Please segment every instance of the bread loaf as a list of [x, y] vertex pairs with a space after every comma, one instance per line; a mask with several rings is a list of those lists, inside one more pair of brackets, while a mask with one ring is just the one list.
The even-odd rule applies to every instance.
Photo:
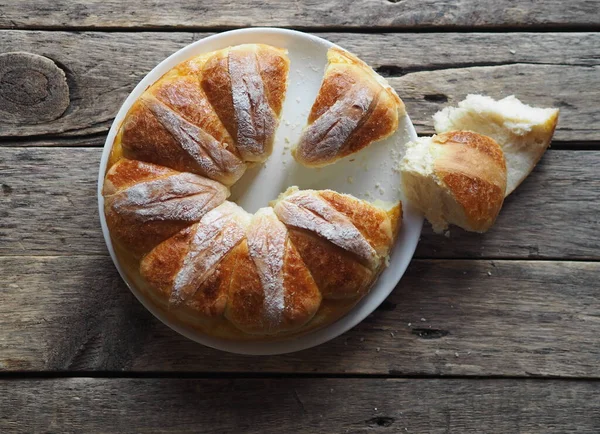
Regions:
[[454, 131], [433, 136], [421, 138], [408, 144], [406, 153], [400, 165], [404, 192], [409, 200], [422, 211], [437, 233], [445, 230], [450, 223], [470, 231], [485, 232], [492, 226], [502, 206], [506, 187], [506, 165], [503, 153], [499, 145], [491, 138], [473, 132]]
[[469, 95], [459, 103], [457, 108], [447, 107], [434, 115], [434, 125], [437, 133], [461, 130], [471, 131], [491, 137], [500, 145], [505, 155], [507, 170], [507, 188], [505, 194], [507, 196], [514, 191], [533, 169], [549, 146], [558, 121], [559, 110], [550, 108], [535, 108], [524, 104], [512, 95], [498, 101], [489, 97], [480, 95]]

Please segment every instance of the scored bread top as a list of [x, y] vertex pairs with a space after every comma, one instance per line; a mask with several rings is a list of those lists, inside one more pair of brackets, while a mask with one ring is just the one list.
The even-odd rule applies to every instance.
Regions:
[[[230, 186], [242, 176], [248, 165], [265, 160], [272, 151], [274, 137], [286, 92], [289, 63], [285, 50], [257, 43], [228, 48], [193, 58], [179, 64], [146, 90], [126, 115], [113, 146], [103, 189], [107, 225], [119, 252], [129, 255], [142, 292], [168, 314], [188, 325], [229, 338], [244, 338], [298, 333], [337, 319], [367, 293], [385, 264], [396, 236], [401, 218], [401, 205], [384, 210], [353, 197], [326, 190], [322, 191], [290, 189], [276, 204], [251, 215], [227, 199]], [[337, 55], [348, 60], [354, 58], [342, 52]]]
[[309, 167], [320, 167], [331, 164], [341, 158], [359, 151], [373, 142], [387, 137], [396, 131], [400, 117], [405, 114], [404, 104], [386, 81], [362, 61], [346, 51], [336, 48], [331, 48], [328, 53], [328, 63], [321, 86], [308, 118], [308, 125], [305, 129], [299, 142], [292, 152], [297, 161]]

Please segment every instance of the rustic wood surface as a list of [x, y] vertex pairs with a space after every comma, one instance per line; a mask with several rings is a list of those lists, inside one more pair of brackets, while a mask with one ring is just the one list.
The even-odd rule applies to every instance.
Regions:
[[[282, 0], [142, 2], [107, 0], [8, 0], [0, 3], [0, 432], [419, 432], [505, 432], [600, 432], [600, 281], [600, 182], [597, 168], [600, 164], [600, 1], [427, 0], [287, 1]], [[236, 356], [200, 346], [175, 333], [148, 313], [126, 288], [108, 256], [99, 225], [96, 194], [99, 161], [106, 134], [120, 105], [139, 80], [169, 53], [220, 30], [248, 26], [281, 26], [309, 30], [356, 53], [390, 81], [403, 99], [419, 135], [432, 133], [431, 114], [473, 92], [499, 97], [514, 94], [528, 103], [562, 109], [553, 145], [525, 183], [507, 199], [496, 225], [483, 236], [452, 228], [450, 238], [434, 235], [426, 225], [414, 259], [394, 293], [360, 325], [332, 342], [299, 353], [270, 357]]]
[[[366, 35], [356, 34], [326, 33], [322, 36], [353, 51], [388, 78], [405, 102], [412, 120], [420, 134], [433, 133], [431, 115], [448, 104], [455, 104], [469, 93], [483, 92], [495, 97], [501, 97], [516, 93], [523, 100], [534, 105], [559, 107], [562, 113], [554, 140], [563, 142], [600, 141], [600, 112], [596, 109], [600, 97], [600, 89], [597, 85], [600, 74], [600, 33], [516, 33], [512, 34], [480, 33], [407, 33]], [[159, 61], [178, 49], [207, 35], [202, 33], [156, 33], [42, 32], [0, 31], [0, 52], [30, 51], [53, 60], [65, 72], [71, 91], [71, 104], [62, 117], [46, 122], [14, 123], [0, 116], [0, 145], [82, 145], [73, 136], [82, 137], [86, 145], [96, 136], [93, 144], [101, 145], [115, 115], [128, 93]], [[42, 143], [22, 142], [26, 137]]]
[[[552, 150], [547, 152], [532, 174], [506, 201], [495, 226], [485, 235], [469, 233], [453, 227], [450, 238], [434, 234], [426, 224], [417, 252], [417, 258], [540, 258], [599, 259], [598, 238], [589, 236], [598, 228], [600, 213], [600, 180], [593, 168], [600, 166], [600, 151], [586, 150], [572, 151]], [[96, 191], [101, 148], [0, 148], [0, 205], [0, 255], [52, 255], [107, 254], [99, 224]]]
[[597, 337], [600, 326], [600, 307], [597, 302], [599, 262], [581, 262], [461, 260], [414, 260], [397, 288], [381, 307], [353, 330], [327, 344], [295, 354], [254, 358], [223, 353], [200, 346], [177, 334], [152, 317], [129, 292], [106, 256], [32, 257], [0, 257], [0, 278], [5, 288], [0, 295], [0, 371], [141, 371], [236, 372], [405, 375], [440, 375], [600, 377], [600, 348]]
[[481, 27], [485, 28], [537, 26], [541, 28], [597, 26], [600, 22], [598, 0], [572, 0], [567, 5], [561, 0], [526, 1], [518, 2], [511, 0], [455, 0], [450, 2], [435, 0], [357, 0], [350, 2], [339, 2], [332, 0], [249, 0], [233, 4], [226, 0], [201, 1], [189, 0], [170, 2], [165, 0], [139, 3], [116, 0], [58, 0], [50, 3], [42, 0], [5, 0], [2, 5], [0, 25], [5, 28], [106, 28], [191, 28], [212, 27], [221, 28], [257, 26], [306, 27], [333, 27], [379, 29]]
[[137, 432], [254, 433], [308, 432], [325, 433], [483, 433], [556, 433], [573, 432], [596, 434], [600, 429], [600, 410], [596, 402], [600, 387], [599, 382], [567, 382], [558, 380], [372, 379], [336, 379], [314, 378], [292, 379], [133, 379], [72, 378], [21, 381], [17, 390], [13, 381], [0, 383], [0, 405], [3, 409], [0, 426], [4, 432]]

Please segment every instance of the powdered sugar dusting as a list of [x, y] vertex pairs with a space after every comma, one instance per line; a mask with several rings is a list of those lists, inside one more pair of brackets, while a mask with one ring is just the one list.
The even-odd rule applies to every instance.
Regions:
[[277, 119], [268, 102], [255, 51], [250, 51], [246, 46], [241, 48], [232, 48], [228, 54], [228, 70], [231, 80], [233, 104], [237, 126], [237, 147], [244, 161], [264, 161], [271, 153], [274, 136], [277, 125]]
[[287, 229], [277, 218], [271, 208], [261, 208], [254, 216], [248, 232], [248, 245], [250, 255], [257, 269], [264, 292], [264, 308], [265, 316], [272, 327], [276, 326], [281, 323], [283, 312], [285, 307], [284, 294], [283, 268], [287, 238]]
[[273, 210], [282, 222], [288, 225], [314, 232], [340, 247], [355, 254], [364, 260], [373, 268], [377, 267], [378, 261], [376, 252], [360, 232], [349, 219], [318, 196], [318, 192], [308, 190], [295, 193], [278, 202]]
[[300, 160], [310, 164], [329, 163], [344, 155], [343, 148], [354, 131], [367, 119], [377, 103], [378, 94], [373, 90], [360, 84], [354, 84], [343, 97], [339, 99], [313, 123], [307, 127], [300, 140], [296, 153]]
[[184, 119], [167, 106], [150, 96], [145, 96], [143, 102], [152, 112], [156, 118], [171, 134], [186, 153], [191, 156], [205, 176], [225, 183], [231, 184], [239, 179], [247, 168], [244, 163], [207, 132]]
[[243, 239], [248, 218], [245, 212], [238, 206], [230, 202], [226, 202], [206, 214], [199, 223], [182, 266], [174, 281], [170, 302], [174, 304], [180, 303], [194, 295], [204, 280], [214, 271], [214, 267]]
[[195, 221], [201, 218], [206, 212], [222, 203], [227, 197], [229, 193], [226, 187], [214, 181], [188, 173], [178, 173], [178, 174], [138, 183], [107, 198], [111, 203], [112, 209], [117, 213], [121, 215], [133, 216], [136, 220], [143, 222], [162, 220], [189, 221]]

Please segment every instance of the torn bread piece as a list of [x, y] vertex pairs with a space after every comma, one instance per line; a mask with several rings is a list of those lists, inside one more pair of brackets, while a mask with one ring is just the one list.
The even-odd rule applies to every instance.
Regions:
[[407, 151], [400, 165], [404, 191], [409, 200], [423, 212], [438, 234], [447, 228], [450, 223], [469, 231], [485, 232], [492, 226], [503, 204], [507, 175], [505, 159], [501, 148], [493, 139], [473, 132], [454, 131], [430, 137], [421, 138], [407, 144]]
[[505, 155], [508, 175], [505, 196], [513, 192], [533, 169], [549, 146], [558, 120], [559, 110], [552, 108], [537, 108], [526, 105], [512, 95], [498, 101], [484, 95], [469, 95], [455, 107], [447, 107], [434, 115], [434, 125], [437, 133], [462, 130], [471, 131], [491, 137], [500, 145]]

